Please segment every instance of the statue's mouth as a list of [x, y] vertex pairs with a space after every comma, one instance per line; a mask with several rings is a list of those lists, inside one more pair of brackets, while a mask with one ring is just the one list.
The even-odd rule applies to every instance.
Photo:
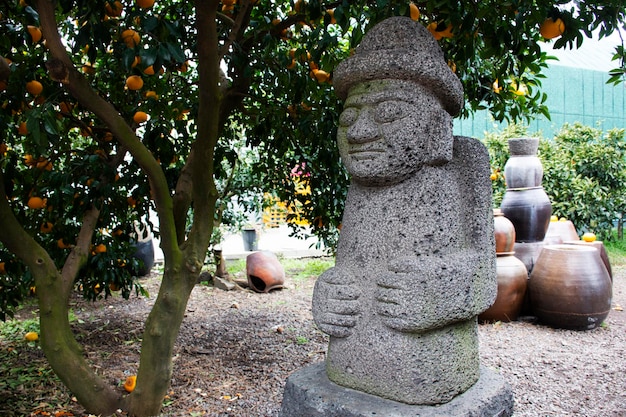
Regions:
[[349, 155], [356, 160], [369, 160], [377, 158], [385, 151], [381, 149], [353, 149], [349, 151]]

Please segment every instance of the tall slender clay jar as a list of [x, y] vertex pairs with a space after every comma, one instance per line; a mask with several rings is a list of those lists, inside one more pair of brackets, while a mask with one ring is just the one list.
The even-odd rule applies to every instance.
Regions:
[[609, 314], [612, 296], [612, 283], [605, 265], [602, 261], [598, 250], [591, 246], [565, 244], [545, 245], [541, 252], [530, 276], [529, 283], [529, 296], [532, 309], [540, 321], [550, 326], [567, 329], [582, 330], [592, 329], [600, 325]]
[[543, 173], [543, 168], [537, 154], [539, 138], [522, 137], [508, 139], [510, 157], [505, 166], [505, 175], [507, 183], [507, 188], [501, 204], [501, 209], [504, 214], [514, 225], [516, 232], [516, 255], [525, 265], [528, 271], [532, 270], [543, 245], [543, 240], [549, 225], [552, 212], [551, 203], [541, 184]]

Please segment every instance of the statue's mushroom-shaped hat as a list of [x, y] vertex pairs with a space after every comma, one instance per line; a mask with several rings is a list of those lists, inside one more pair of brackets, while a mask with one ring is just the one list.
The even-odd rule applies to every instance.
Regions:
[[424, 86], [436, 96], [448, 113], [455, 117], [463, 107], [463, 88], [458, 78], [447, 65], [442, 51], [432, 34], [421, 24], [407, 17], [392, 17], [381, 22], [368, 31], [352, 56], [338, 65], [333, 74], [333, 84], [339, 98], [345, 100], [351, 87], [362, 82], [389, 79], [414, 81]]

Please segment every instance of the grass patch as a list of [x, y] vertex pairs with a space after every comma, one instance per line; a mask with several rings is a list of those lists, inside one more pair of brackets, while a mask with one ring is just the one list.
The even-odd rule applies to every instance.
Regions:
[[[285, 270], [286, 275], [296, 280], [303, 280], [313, 276], [317, 277], [326, 270], [333, 266], [335, 262], [333, 257], [322, 257], [320, 258], [280, 258], [280, 262]], [[227, 269], [229, 273], [234, 275], [241, 273], [245, 275], [246, 265], [246, 260], [245, 259], [237, 259], [227, 260]]]
[[613, 239], [602, 241], [608, 254], [611, 265], [616, 266], [621, 266], [626, 265], [626, 240], [621, 240], [616, 237], [611, 238]]

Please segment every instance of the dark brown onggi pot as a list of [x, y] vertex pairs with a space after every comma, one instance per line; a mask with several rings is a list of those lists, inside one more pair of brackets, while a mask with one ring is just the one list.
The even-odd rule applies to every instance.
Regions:
[[595, 247], [599, 251], [600, 257], [606, 268], [612, 282], [613, 279], [612, 268], [610, 262], [606, 249], [602, 241], [598, 241], [588, 242], [581, 240], [574, 240], [570, 241], [565, 241], [562, 243], [570, 244]]
[[500, 209], [493, 209], [494, 219], [494, 229], [496, 249], [496, 253], [507, 253], [512, 252], [516, 237], [515, 229], [513, 223], [507, 218], [504, 215]]
[[600, 325], [610, 312], [612, 293], [612, 284], [607, 270], [599, 255], [599, 251], [595, 248], [586, 246], [561, 244], [544, 246], [531, 273], [529, 281], [529, 294], [532, 310], [541, 322], [554, 327], [578, 330], [592, 329]]
[[501, 205], [501, 209], [503, 213], [513, 224], [515, 228], [517, 242], [538, 242], [544, 239], [550, 220], [552, 209], [551, 203], [548, 196], [542, 187], [529, 187], [531, 188], [507, 189], [504, 195]]
[[246, 272], [250, 288], [256, 292], [262, 293], [266, 293], [272, 290], [282, 288], [285, 280], [285, 274], [284, 269], [277, 257], [274, 253], [267, 251], [259, 251], [251, 254], [246, 257]]
[[524, 263], [514, 256], [512, 252], [497, 254], [497, 296], [493, 305], [478, 316], [479, 321], [498, 321], [509, 322], [517, 319], [522, 308], [527, 288], [528, 277], [528, 273]]

